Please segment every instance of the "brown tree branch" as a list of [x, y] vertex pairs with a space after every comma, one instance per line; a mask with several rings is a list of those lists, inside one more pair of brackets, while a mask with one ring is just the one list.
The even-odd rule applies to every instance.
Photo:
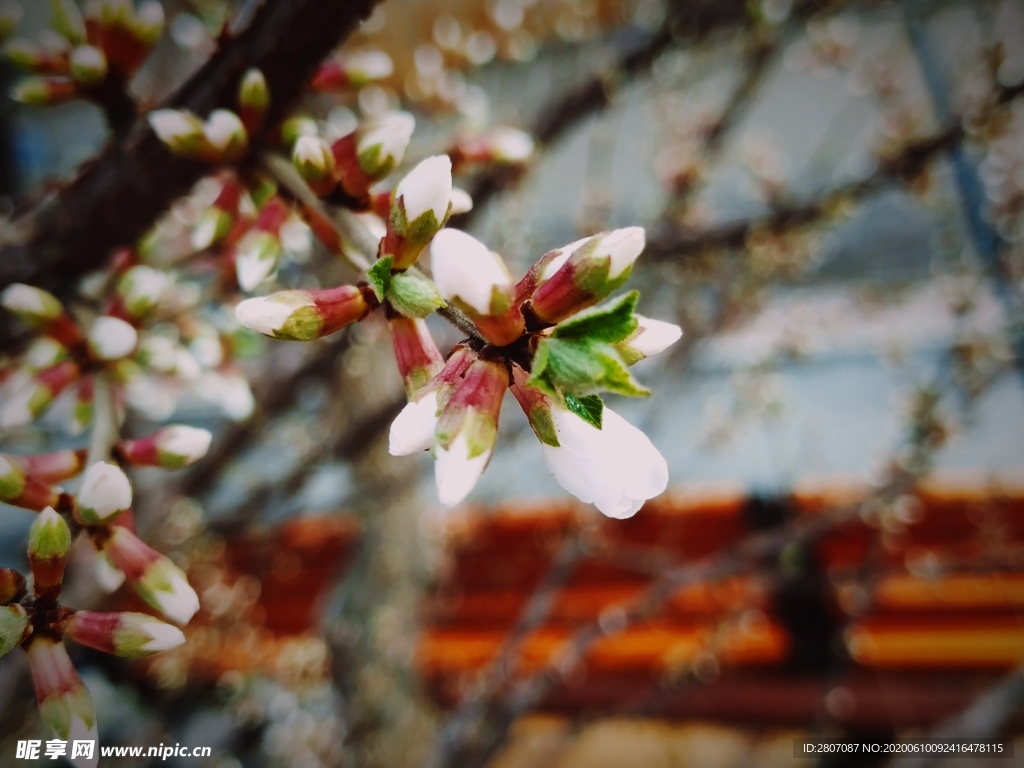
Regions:
[[936, 158], [963, 139], [963, 128], [956, 122], [930, 136], [909, 142], [897, 154], [881, 160], [873, 172], [863, 178], [841, 185], [817, 199], [808, 202], [786, 203], [778, 206], [765, 216], [737, 221], [703, 230], [689, 231], [668, 227], [652, 236], [645, 250], [645, 259], [666, 260], [702, 252], [743, 248], [751, 235], [760, 232], [779, 234], [822, 221], [843, 203], [860, 200], [880, 191], [891, 184], [911, 180], [920, 173]]
[[[156, 138], [144, 118], [137, 119], [123, 141], [110, 144], [74, 181], [35, 212], [31, 234], [26, 243], [0, 250], [0, 290], [13, 282], [28, 282], [67, 297], [80, 276], [103, 265], [112, 248], [134, 244], [159, 215], [210, 171], [210, 166], [175, 156]], [[322, 59], [369, 14], [378, 0], [265, 0], [254, 13], [249, 24], [228, 40], [163, 106], [190, 110], [204, 116], [217, 107], [234, 108], [239, 78], [251, 67], [262, 70], [273, 98], [266, 125], [275, 125], [286, 113]]]

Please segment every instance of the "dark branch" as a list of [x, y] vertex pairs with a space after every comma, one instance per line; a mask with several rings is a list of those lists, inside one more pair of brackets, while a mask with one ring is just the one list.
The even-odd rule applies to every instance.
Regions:
[[699, 231], [686, 231], [672, 227], [656, 233], [648, 242], [644, 258], [665, 260], [715, 250], [742, 249], [753, 233], [779, 234], [822, 221], [843, 202], [860, 200], [880, 191], [891, 184], [912, 180], [942, 153], [959, 143], [963, 137], [962, 127], [957, 122], [931, 136], [910, 142], [897, 154], [880, 161], [875, 170], [863, 178], [843, 185], [810, 202], [784, 203], [762, 217], [738, 221]]
[[[14, 282], [28, 282], [67, 297], [81, 276], [103, 265], [112, 248], [134, 244], [160, 214], [211, 170], [209, 166], [177, 157], [166, 149], [149, 128], [144, 117], [134, 123], [123, 142], [110, 144], [71, 184], [36, 212], [32, 234], [26, 243], [0, 251], [0, 289]], [[377, 0], [267, 0], [255, 12], [250, 23], [229, 40], [163, 106], [187, 109], [204, 116], [217, 107], [234, 108], [237, 85], [242, 74], [251, 67], [259, 68], [266, 78], [273, 99], [266, 125], [275, 125], [286, 113], [321, 60], [370, 13]]]

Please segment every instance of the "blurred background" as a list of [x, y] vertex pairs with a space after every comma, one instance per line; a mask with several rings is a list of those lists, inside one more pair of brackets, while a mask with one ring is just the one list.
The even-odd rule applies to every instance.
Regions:
[[[496, 455], [466, 505], [452, 512], [437, 505], [429, 457], [388, 457], [386, 429], [405, 400], [382, 322], [371, 321], [307, 346], [247, 337], [240, 360], [254, 399], [227, 419], [201, 398], [183, 396], [171, 408], [175, 419], [214, 430], [214, 448], [197, 467], [174, 474], [136, 470], [136, 521], [146, 540], [185, 567], [203, 605], [181, 648], [138, 663], [77, 649], [74, 658], [98, 706], [101, 744], [208, 744], [214, 757], [167, 760], [166, 765], [480, 767], [883, 765], [883, 757], [795, 758], [794, 736], [885, 739], [940, 734], [1011, 738], [1024, 732], [1024, 136], [1024, 5], [1012, 0], [872, 2], [609, 0], [386, 0], [344, 49], [384, 51], [394, 63], [392, 74], [347, 96], [312, 94], [297, 108], [340, 137], [358, 118], [402, 107], [418, 118], [409, 163], [492, 126], [514, 126], [533, 137], [533, 156], [457, 178], [476, 205], [454, 221], [501, 253], [517, 276], [549, 249], [603, 229], [642, 224], [649, 244], [633, 272], [647, 315], [680, 323], [685, 336], [670, 352], [636, 366], [652, 397], [612, 405], [647, 433], [669, 462], [669, 490], [627, 521], [610, 520], [567, 496], [551, 478], [526, 419], [507, 402]], [[0, 203], [7, 215], [65, 182], [109, 140], [100, 111], [80, 102], [43, 110], [0, 106]], [[144, 105], [158, 103], [211, 53], [219, 29], [243, 5], [209, 0], [167, 0], [165, 37], [131, 86]], [[0, 661], [0, 755], [41, 731], [23, 658], [13, 653]], [[0, 449], [16, 453], [86, 445], [59, 416], [0, 436]], [[337, 269], [297, 224], [281, 284], [312, 285]], [[0, 515], [0, 565], [22, 568], [30, 512], [5, 507]], [[133, 595], [97, 591], [84, 549], [72, 563], [78, 604], [139, 608]], [[189, 227], [211, 196], [203, 187], [167, 226]], [[25, 0], [21, 33], [44, 26], [50, 9]], [[152, 413], [132, 412], [128, 428], [145, 434]], [[1024, 764], [1024, 740], [1016, 758], [978, 760], [984, 766]]]

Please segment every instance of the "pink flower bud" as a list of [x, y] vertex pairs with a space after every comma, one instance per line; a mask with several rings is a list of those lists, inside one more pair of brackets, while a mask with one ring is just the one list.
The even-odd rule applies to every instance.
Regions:
[[33, 576], [34, 591], [37, 598], [49, 600], [55, 600], [60, 594], [67, 558], [72, 542], [71, 532], [65, 520], [50, 507], [46, 507], [36, 519], [30, 529], [28, 540], [28, 557]]
[[434, 341], [424, 320], [408, 318], [394, 313], [388, 320], [396, 361], [406, 389], [407, 396], [411, 398], [443, 369], [444, 361]]
[[115, 449], [120, 460], [134, 466], [157, 466], [167, 469], [176, 469], [192, 465], [206, 454], [213, 436], [208, 430], [182, 425], [175, 425], [160, 429], [148, 437], [120, 442]]
[[89, 467], [85, 473], [81, 488], [77, 494], [75, 514], [80, 523], [87, 525], [96, 525], [111, 522], [131, 507], [132, 491], [127, 477], [121, 469], [112, 463], [104, 462], [96, 462]]
[[34, 684], [40, 715], [55, 737], [67, 741], [97, 739], [95, 711], [90, 696], [73, 665], [62, 642], [45, 635], [34, 635], [29, 642], [26, 652]]
[[85, 449], [66, 449], [49, 453], [26, 456], [21, 459], [28, 473], [46, 483], [57, 483], [77, 475], [84, 469], [87, 453]]
[[67, 632], [76, 641], [82, 644], [110, 654], [130, 658], [144, 657], [180, 646], [185, 640], [184, 634], [177, 627], [160, 621], [146, 614], [131, 612], [107, 613], [88, 611], [79, 611], [68, 621]]
[[143, 600], [177, 624], [185, 625], [199, 609], [198, 597], [190, 586], [183, 572], [167, 558], [151, 548], [126, 528], [114, 525], [108, 528], [105, 536], [100, 536], [100, 546], [115, 567], [121, 570]]
[[5, 454], [0, 454], [0, 500], [10, 505], [39, 511], [50, 506], [56, 506], [59, 502], [60, 494], [58, 490], [50, 486], [47, 482], [30, 471], [23, 461]]
[[515, 288], [504, 263], [499, 256], [473, 237], [457, 230], [445, 229], [435, 235], [431, 246], [432, 268], [435, 282], [442, 296], [467, 314], [486, 339], [497, 346], [504, 346], [520, 339], [525, 329], [523, 316], [515, 300]]
[[[631, 227], [597, 235], [564, 247], [556, 254], [549, 253], [541, 260], [546, 263], [541, 271], [532, 271], [527, 280], [535, 286], [528, 307], [535, 318], [544, 323], [556, 323], [598, 302], [623, 285], [628, 278], [633, 264], [644, 248], [644, 230], [639, 227]], [[518, 294], [524, 293], [522, 281]]]
[[21, 593], [25, 586], [25, 578], [15, 570], [11, 568], [0, 568], [0, 605], [5, 605], [11, 602]]
[[273, 338], [302, 341], [323, 337], [364, 318], [377, 304], [376, 297], [368, 286], [353, 286], [347, 285], [328, 289], [310, 290], [291, 290], [243, 301], [236, 308], [236, 316], [241, 324]]
[[335, 57], [322, 64], [311, 82], [313, 90], [324, 92], [336, 92], [352, 87], [358, 88], [390, 77], [393, 71], [393, 64], [390, 57], [385, 52], [374, 50], [366, 50]]
[[46, 410], [57, 396], [79, 378], [80, 370], [76, 364], [70, 361], [64, 361], [43, 371], [34, 374], [28, 384], [15, 392], [0, 410], [0, 427], [14, 427], [29, 423]]
[[509, 383], [508, 370], [504, 362], [478, 358], [466, 371], [462, 381], [455, 390], [440, 416], [435, 433], [435, 446], [436, 452], [435, 477], [440, 501], [447, 506], [453, 506], [461, 502], [471, 491], [488, 463], [496, 441], [501, 402]]

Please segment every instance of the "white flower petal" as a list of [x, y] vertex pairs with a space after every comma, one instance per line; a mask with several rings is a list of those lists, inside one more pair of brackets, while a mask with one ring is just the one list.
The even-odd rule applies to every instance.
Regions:
[[641, 333], [628, 341], [628, 345], [648, 357], [656, 355], [663, 351], [681, 338], [682, 330], [679, 325], [637, 315]]
[[262, 334], [273, 337], [275, 332], [279, 330], [293, 313], [295, 308], [280, 302], [270, 300], [266, 297], [257, 297], [242, 301], [235, 309], [236, 317], [241, 324]]
[[102, 553], [98, 553], [94, 565], [94, 573], [98, 586], [107, 593], [111, 593], [117, 590], [125, 581], [125, 574], [119, 569], [114, 566], [106, 555]]
[[86, 470], [80, 490], [77, 495], [78, 506], [90, 510], [99, 521], [107, 520], [117, 513], [127, 509], [131, 506], [132, 498], [131, 486], [125, 473], [114, 464], [105, 462], [96, 462]]
[[181, 625], [187, 624], [194, 614], [198, 611], [200, 606], [198, 597], [183, 575], [175, 570], [167, 574], [168, 590], [153, 591], [154, 599], [162, 613], [170, 619]]
[[412, 223], [428, 211], [432, 210], [438, 224], [442, 223], [448, 211], [452, 196], [451, 161], [447, 155], [436, 155], [424, 159], [407, 174], [398, 185], [395, 192], [395, 199], [402, 198], [407, 221]]
[[180, 646], [185, 642], [185, 636], [179, 628], [163, 622], [154, 621], [143, 624], [139, 629], [149, 635], [151, 639], [141, 646], [140, 650], [151, 652], [160, 652]]
[[465, 499], [476, 484], [486, 467], [491, 453], [490, 449], [477, 457], [469, 458], [469, 449], [465, 436], [459, 433], [447, 450], [438, 446], [435, 467], [435, 478], [440, 502], [449, 507], [457, 505]]
[[389, 452], [395, 456], [404, 456], [427, 450], [431, 447], [437, 422], [437, 392], [430, 392], [418, 401], [411, 401], [402, 410], [392, 423], [389, 434]]
[[558, 483], [581, 501], [595, 504], [600, 511], [610, 517], [623, 518], [631, 516], [649, 499], [664, 491], [668, 478], [667, 463], [643, 432], [631, 425], [610, 409], [604, 408], [602, 429], [598, 430], [570, 412], [562, 409], [553, 409], [552, 415], [560, 447], [542, 446], [546, 464]]
[[415, 118], [408, 112], [395, 112], [385, 116], [369, 125], [360, 135], [357, 142], [357, 152], [361, 154], [375, 145], [380, 145], [380, 151], [377, 162], [383, 164], [388, 157], [393, 158], [396, 165], [401, 163], [415, 127]]
[[112, 361], [126, 357], [134, 350], [138, 342], [138, 333], [132, 325], [119, 318], [108, 316], [102, 316], [97, 318], [90, 328], [88, 335], [90, 345], [97, 356], [104, 360]]
[[512, 281], [499, 257], [478, 240], [460, 230], [442, 229], [434, 238], [430, 246], [433, 276], [439, 292], [447, 300], [459, 298], [482, 315], [489, 315], [494, 287], [511, 287]]
[[601, 240], [594, 254], [596, 256], [610, 256], [611, 260], [609, 271], [609, 278], [613, 279], [617, 277], [636, 261], [645, 246], [645, 232], [643, 228], [634, 226], [613, 231], [601, 236]]
[[203, 457], [207, 452], [212, 440], [212, 434], [209, 430], [183, 425], [174, 425], [160, 431], [158, 442], [159, 449], [167, 453], [182, 457], [189, 463], [193, 463]]

